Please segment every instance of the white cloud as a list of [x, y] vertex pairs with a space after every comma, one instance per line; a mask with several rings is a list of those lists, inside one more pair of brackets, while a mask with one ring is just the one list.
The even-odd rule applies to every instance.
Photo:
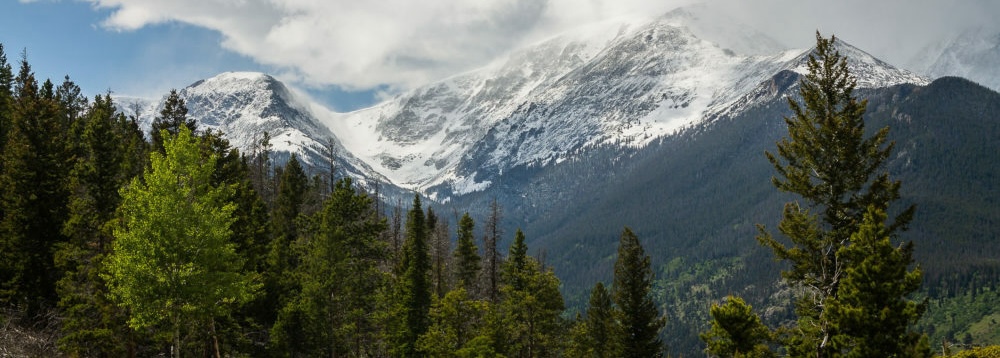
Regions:
[[[346, 89], [369, 89], [379, 86], [406, 88], [478, 67], [522, 44], [571, 27], [627, 13], [659, 14], [693, 1], [679, 0], [493, 0], [488, 1], [410, 0], [357, 1], [345, 0], [87, 0], [98, 7], [112, 10], [103, 25], [111, 29], [127, 31], [169, 22], [180, 22], [219, 31], [224, 48], [280, 70], [283, 76], [306, 86], [338, 85]], [[991, 17], [1000, 12], [1000, 2], [992, 0], [973, 0], [954, 2], [931, 0], [855, 0], [833, 1], [805, 0], [709, 0], [712, 5], [792, 46], [803, 47], [811, 45], [813, 31], [818, 29], [825, 34], [833, 33], [875, 54], [893, 62], [903, 61], [934, 38], [971, 23], [992, 23]]]

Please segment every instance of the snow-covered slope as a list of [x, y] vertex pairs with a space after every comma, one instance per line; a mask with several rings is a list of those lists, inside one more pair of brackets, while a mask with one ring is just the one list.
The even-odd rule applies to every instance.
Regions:
[[[716, 21], [695, 9], [676, 10], [656, 19], [626, 18], [586, 27], [520, 50], [486, 68], [422, 87], [374, 107], [352, 113], [324, 115], [323, 122], [344, 141], [345, 147], [397, 185], [443, 197], [482, 190], [506, 170], [518, 167], [541, 166], [565, 160], [596, 146], [641, 146], [717, 115], [738, 111], [755, 103], [751, 94], [760, 91], [774, 75], [784, 70], [804, 72], [808, 50], [780, 51], [777, 43], [756, 32], [734, 23]], [[923, 84], [928, 80], [889, 65], [845, 43], [839, 44], [842, 53], [848, 55], [861, 87], [882, 87], [905, 82]], [[741, 34], [733, 44], [744, 43], [743, 47], [719, 45], [702, 37], [729, 38]]]
[[[280, 163], [294, 153], [306, 167], [321, 170], [328, 168], [331, 148], [339, 173], [357, 178], [386, 181], [381, 175], [353, 156], [351, 152], [345, 149], [338, 138], [325, 126], [318, 122], [310, 108], [311, 104], [301, 96], [297, 96], [279, 81], [269, 75], [253, 72], [226, 72], [211, 78], [196, 82], [177, 92], [185, 101], [189, 111], [188, 116], [196, 120], [200, 130], [212, 130], [222, 132], [231, 145], [245, 153], [252, 152], [267, 132], [273, 156]], [[147, 106], [141, 117], [141, 127], [147, 132], [162, 104]]]
[[[778, 77], [794, 82], [794, 73], [805, 73], [809, 50], [784, 50], [777, 42], [734, 21], [720, 18], [700, 6], [676, 10], [656, 18], [625, 17], [585, 26], [520, 49], [485, 67], [415, 89], [373, 107], [349, 113], [334, 113], [302, 98], [268, 75], [253, 73], [226, 73], [198, 82], [180, 91], [189, 108], [189, 114], [204, 128], [222, 131], [235, 147], [248, 152], [266, 131], [279, 158], [294, 152], [315, 169], [325, 168], [331, 147], [341, 172], [363, 180], [385, 182], [402, 189], [418, 191], [440, 200], [485, 189], [514, 169], [541, 167], [583, 155], [597, 147], [640, 147], [714, 118], [736, 114], [784, 93], [791, 85], [774, 85]], [[860, 87], [883, 87], [903, 83], [927, 84], [927, 80], [881, 61], [842, 41], [836, 46], [846, 57]], [[150, 108], [143, 117], [148, 125], [158, 109]]]
[[979, 83], [996, 91], [1000, 91], [1000, 32], [981, 28], [974, 28], [962, 32], [956, 36], [944, 41], [930, 45], [921, 52], [911, 61], [910, 65], [914, 70], [931, 77], [956, 76], [963, 77]]

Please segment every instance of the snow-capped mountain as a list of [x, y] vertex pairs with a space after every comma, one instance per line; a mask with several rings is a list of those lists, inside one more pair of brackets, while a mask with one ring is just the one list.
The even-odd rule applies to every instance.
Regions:
[[[703, 121], [750, 106], [775, 74], [785, 70], [804, 73], [808, 50], [779, 51], [776, 42], [736, 24], [707, 19], [695, 11], [680, 9], [653, 20], [630, 18], [589, 26], [522, 49], [485, 68], [421, 87], [374, 107], [346, 114], [327, 114], [323, 120], [351, 152], [397, 185], [444, 198], [484, 189], [505, 171], [518, 167], [544, 166], [571, 158], [590, 148], [609, 145], [639, 147]], [[850, 66], [859, 79], [858, 87], [882, 87], [902, 83], [925, 84], [929, 81], [904, 70], [897, 69], [841, 41], [838, 48], [850, 58]], [[749, 44], [735, 50], [704, 39], [699, 34], [707, 38], [742, 33]]]
[[[304, 97], [296, 95], [283, 84], [271, 76], [262, 73], [248, 72], [226, 72], [211, 78], [198, 81], [177, 92], [185, 100], [188, 110], [188, 116], [196, 120], [200, 130], [212, 130], [222, 132], [231, 145], [245, 153], [252, 152], [267, 132], [274, 159], [282, 163], [294, 153], [306, 167], [311, 167], [315, 170], [327, 170], [332, 149], [337, 172], [357, 178], [384, 181], [386, 180], [344, 148], [339, 139], [325, 126], [318, 122]], [[162, 106], [162, 101], [155, 105], [147, 105], [140, 116], [142, 128], [147, 132]], [[133, 99], [123, 101], [141, 106], [145, 104]]]
[[[193, 84], [179, 91], [201, 127], [222, 131], [235, 147], [249, 152], [267, 131], [278, 158], [296, 152], [310, 167], [324, 169], [332, 147], [341, 173], [364, 180], [384, 182], [403, 189], [417, 191], [439, 200], [486, 189], [513, 169], [542, 167], [584, 155], [592, 148], [613, 147], [638, 148], [701, 123], [726, 116], [732, 116], [785, 93], [789, 86], [775, 86], [774, 79], [782, 72], [805, 73], [809, 50], [785, 50], [775, 41], [747, 27], [708, 12], [702, 6], [679, 9], [655, 18], [627, 17], [589, 25], [525, 47], [485, 67], [415, 89], [372, 107], [349, 113], [334, 113], [309, 102], [270, 76], [258, 73], [225, 73]], [[927, 84], [927, 79], [887, 64], [842, 41], [836, 46], [847, 58], [860, 87], [884, 87], [902, 83]], [[150, 107], [144, 115], [146, 129], [159, 109]]]
[[976, 28], [966, 30], [947, 40], [928, 46], [911, 61], [910, 66], [916, 71], [932, 77], [955, 76], [964, 77], [979, 83], [996, 91], [1000, 91], [1000, 32], [983, 28]]

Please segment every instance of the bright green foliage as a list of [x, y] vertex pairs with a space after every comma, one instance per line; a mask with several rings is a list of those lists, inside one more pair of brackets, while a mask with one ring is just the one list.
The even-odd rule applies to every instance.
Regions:
[[721, 357], [776, 357], [775, 353], [771, 352], [767, 344], [772, 340], [772, 332], [762, 323], [760, 318], [742, 298], [734, 296], [728, 296], [724, 304], [713, 304], [710, 310], [712, 321], [710, 330], [701, 334], [701, 339], [707, 343], [706, 353], [712, 356]]
[[482, 341], [490, 336], [486, 326], [486, 318], [491, 308], [489, 302], [472, 299], [464, 288], [460, 287], [448, 292], [442, 299], [436, 299], [430, 310], [429, 316], [432, 323], [425, 334], [420, 337], [417, 344], [420, 351], [432, 357], [452, 357], [469, 356], [470, 353], [482, 351], [483, 347], [477, 347], [474, 341], [478, 338]]
[[396, 345], [400, 355], [408, 357], [419, 356], [416, 345], [419, 337], [426, 332], [430, 324], [428, 314], [431, 304], [430, 260], [427, 240], [428, 236], [426, 222], [419, 195], [415, 195], [413, 205], [408, 213], [406, 225], [406, 238], [403, 249], [403, 256], [400, 268], [401, 276], [398, 284], [399, 298], [402, 307], [403, 329]]
[[337, 181], [321, 212], [316, 217], [317, 231], [313, 235], [302, 237], [296, 246], [301, 257], [301, 264], [294, 275], [301, 281], [302, 292], [281, 309], [273, 333], [276, 347], [282, 354], [314, 356], [352, 356], [359, 357], [376, 355], [377, 323], [374, 319], [378, 294], [384, 287], [387, 277], [378, 267], [386, 254], [385, 243], [378, 240], [380, 232], [385, 229], [385, 221], [377, 217], [372, 199], [353, 188], [350, 178]]
[[582, 357], [609, 358], [621, 356], [621, 329], [616, 318], [611, 294], [602, 282], [598, 282], [591, 292], [585, 318], [578, 318], [573, 336], [573, 350], [568, 355]]
[[662, 357], [664, 345], [658, 335], [665, 324], [665, 318], [661, 316], [651, 296], [652, 283], [654, 279], [649, 256], [644, 251], [636, 235], [627, 226], [621, 235], [617, 257], [614, 267], [614, 281], [612, 291], [614, 301], [619, 311], [619, 320], [622, 330], [621, 340], [623, 357]]
[[174, 138], [168, 138], [164, 144], [165, 155], [158, 152], [152, 152], [150, 166], [144, 174], [144, 181], [135, 179], [121, 190], [120, 222], [114, 230], [113, 252], [106, 261], [107, 273], [102, 277], [107, 281], [113, 300], [130, 311], [129, 326], [138, 329], [157, 327], [172, 342], [175, 354], [179, 355], [184, 328], [191, 327], [197, 335], [213, 324], [214, 317], [226, 315], [235, 306], [251, 300], [258, 286], [251, 277], [240, 272], [243, 263], [230, 240], [235, 205], [228, 201], [232, 191], [231, 186], [212, 186], [212, 177], [216, 156], [203, 157], [198, 141], [185, 126]]
[[959, 358], [1000, 358], [1000, 345], [993, 345], [989, 346], [969, 349], [961, 351], [953, 355], [948, 356], [950, 357]]
[[[793, 355], [828, 356], [837, 354], [832, 337], [838, 336], [837, 327], [831, 321], [834, 317], [825, 312], [831, 299], [837, 299], [845, 270], [857, 264], [853, 260], [840, 254], [842, 248], [850, 245], [851, 235], [857, 232], [869, 207], [886, 212], [892, 202], [899, 198], [899, 182], [890, 180], [884, 165], [893, 148], [892, 143], [887, 143], [888, 128], [882, 128], [866, 139], [863, 115], [868, 102], [856, 100], [852, 94], [857, 81], [850, 74], [846, 60], [835, 48], [836, 38], [824, 39], [817, 32], [817, 45], [807, 64], [808, 72], [800, 82], [801, 104], [790, 98], [789, 103], [795, 116], [786, 119], [789, 135], [777, 143], [778, 155], [765, 153], [779, 175], [771, 180], [779, 190], [798, 194], [809, 204], [804, 207], [792, 202], [786, 205], [779, 231], [791, 241], [791, 246], [785, 246], [761, 227], [757, 241], [773, 250], [778, 259], [790, 261], [790, 269], [781, 274], [789, 283], [802, 291], [795, 309], [799, 317], [798, 326], [789, 337], [789, 352]], [[884, 233], [890, 238], [905, 227], [914, 214], [912, 206], [901, 212], [886, 228]], [[816, 208], [821, 214], [814, 214], [807, 208]]]
[[844, 270], [844, 277], [841, 281], [837, 298], [829, 300], [827, 312], [840, 334], [834, 337], [835, 346], [844, 351], [846, 357], [918, 357], [930, 355], [928, 343], [925, 337], [910, 330], [926, 309], [926, 305], [905, 298], [920, 288], [922, 277], [920, 268], [908, 272], [908, 267], [912, 262], [913, 244], [909, 243], [896, 247], [891, 243], [888, 230], [885, 226], [886, 215], [872, 206], [865, 215], [859, 231], [851, 236], [851, 245], [841, 248], [837, 255], [853, 263]]
[[458, 228], [457, 246], [454, 253], [456, 272], [456, 280], [459, 287], [463, 287], [468, 291], [474, 291], [478, 280], [481, 259], [478, 253], [478, 248], [476, 247], [474, 235], [474, 222], [470, 215], [466, 212], [459, 221]]
[[141, 141], [141, 133], [130, 130], [128, 120], [116, 110], [110, 96], [97, 96], [85, 116], [81, 118], [82, 132], [76, 141], [79, 148], [69, 178], [70, 197], [68, 206], [69, 216], [62, 231], [70, 240], [59, 247], [54, 261], [67, 274], [56, 284], [60, 299], [59, 306], [63, 310], [62, 330], [64, 334], [59, 341], [60, 349], [68, 354], [83, 356], [114, 356], [123, 354], [131, 334], [125, 324], [125, 312], [117, 308], [110, 300], [104, 280], [99, 275], [103, 266], [103, 261], [111, 249], [113, 220], [120, 201], [119, 188], [131, 178], [135, 170], [126, 159], [129, 154], [127, 146], [137, 138]]
[[497, 309], [500, 319], [496, 332], [497, 351], [511, 356], [534, 357], [559, 356], [565, 344], [562, 338], [564, 325], [561, 315], [564, 309], [564, 302], [559, 289], [559, 280], [550, 269], [544, 270], [538, 261], [526, 255], [527, 249], [523, 232], [518, 230], [510, 250], [509, 259], [505, 261], [501, 269], [500, 301]]
[[50, 80], [40, 88], [26, 59], [22, 59], [20, 71], [14, 82], [14, 101], [10, 109], [10, 126], [2, 157], [3, 167], [0, 173], [0, 206], [4, 215], [0, 222], [0, 300], [17, 305], [25, 305], [28, 316], [37, 315], [41, 307], [56, 303], [55, 285], [61, 275], [55, 267], [52, 254], [54, 246], [66, 241], [61, 229], [66, 218], [68, 194], [65, 183], [69, 163], [64, 126], [60, 119], [60, 108]]
[[153, 149], [162, 152], [165, 138], [162, 133], [165, 129], [170, 136], [178, 135], [181, 127], [186, 127], [192, 132], [197, 131], [197, 124], [195, 120], [187, 117], [188, 110], [184, 101], [176, 90], [172, 89], [164, 103], [159, 115], [154, 120], [151, 127], [151, 141]]

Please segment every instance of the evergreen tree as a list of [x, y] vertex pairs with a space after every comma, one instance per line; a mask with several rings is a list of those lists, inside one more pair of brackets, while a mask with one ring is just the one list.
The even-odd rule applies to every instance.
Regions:
[[88, 103], [87, 99], [82, 93], [82, 89], [72, 81], [68, 75], [64, 77], [64, 81], [56, 90], [56, 99], [60, 106], [62, 114], [62, 120], [64, 128], [72, 128], [82, 123], [77, 120], [87, 111]]
[[864, 217], [858, 232], [851, 235], [851, 245], [839, 248], [838, 255], [852, 263], [844, 271], [837, 298], [828, 301], [827, 313], [840, 334], [834, 337], [834, 345], [844, 351], [846, 357], [930, 357], [930, 348], [925, 336], [913, 332], [911, 328], [919, 320], [926, 308], [926, 303], [910, 300], [905, 297], [919, 290], [923, 275], [919, 268], [908, 272], [908, 266], [912, 264], [913, 242], [896, 247], [892, 244], [885, 223], [886, 215], [872, 206]]
[[54, 267], [53, 250], [57, 244], [67, 241], [61, 230], [66, 219], [68, 194], [65, 183], [68, 172], [69, 160], [66, 150], [66, 131], [59, 118], [60, 108], [49, 80], [40, 89], [25, 55], [22, 59], [19, 73], [15, 80], [14, 99], [10, 114], [11, 126], [2, 157], [3, 167], [0, 173], [0, 206], [4, 215], [0, 222], [0, 300], [17, 305], [26, 305], [26, 313], [30, 316], [37, 314], [40, 308], [56, 302], [55, 284], [62, 274]]
[[[837, 38], [826, 39], [817, 34], [817, 44], [807, 63], [808, 72], [800, 82], [801, 104], [790, 97], [789, 103], [794, 115], [785, 119], [789, 131], [788, 136], [777, 143], [777, 155], [765, 153], [779, 174], [771, 180], [779, 190], [800, 195], [809, 205], [802, 207], [796, 201], [786, 204], [778, 230], [791, 241], [791, 246], [785, 246], [761, 227], [758, 241], [773, 250], [778, 259], [790, 261], [790, 269], [781, 273], [788, 283], [802, 292], [797, 302], [798, 325], [788, 342], [790, 354], [826, 357], [840, 354], [834, 339], [839, 333], [828, 310], [830, 300], [836, 300], [847, 269], [857, 264], [855, 260], [841, 254], [844, 247], [850, 246], [852, 234], [857, 232], [869, 207], [886, 213], [891, 203], [899, 198], [899, 182], [890, 180], [884, 165], [893, 148], [893, 143], [887, 143], [888, 127], [882, 128], [866, 139], [863, 115], [868, 101], [859, 101], [852, 95], [857, 81], [849, 72], [847, 61], [836, 49]], [[885, 234], [893, 238], [912, 218], [913, 210], [912, 205], [900, 212], [886, 228]], [[815, 215], [810, 208], [821, 211]]]
[[383, 290], [387, 275], [377, 267], [386, 254], [385, 244], [378, 239], [386, 224], [376, 215], [372, 199], [353, 188], [351, 180], [346, 178], [337, 181], [322, 211], [315, 216], [316, 232], [302, 237], [296, 246], [302, 259], [295, 276], [301, 281], [302, 292], [291, 299], [281, 310], [273, 332], [276, 348], [289, 355], [324, 356], [352, 356], [359, 357], [376, 355], [378, 324], [375, 319], [379, 292]]
[[626, 226], [621, 236], [617, 257], [614, 267], [614, 281], [612, 291], [613, 298], [619, 312], [619, 320], [622, 330], [621, 340], [623, 357], [662, 357], [664, 345], [658, 335], [665, 324], [665, 320], [660, 314], [650, 295], [654, 276], [651, 268], [650, 257], [646, 255], [636, 235]]
[[456, 279], [458, 286], [463, 287], [468, 291], [475, 292], [475, 287], [480, 269], [480, 257], [474, 239], [474, 222], [470, 215], [466, 212], [459, 221], [457, 244], [454, 255], [456, 270]]
[[280, 307], [285, 305], [285, 299], [298, 289], [292, 274], [298, 264], [297, 256], [293, 253], [292, 245], [299, 237], [299, 223], [309, 188], [309, 180], [299, 163], [297, 157], [294, 153], [281, 171], [274, 207], [271, 213], [272, 230], [274, 237], [268, 248], [267, 267], [267, 273], [265, 279], [266, 294], [271, 307]]
[[431, 301], [431, 284], [429, 274], [431, 266], [427, 242], [427, 226], [419, 195], [415, 195], [412, 207], [408, 213], [406, 225], [406, 239], [403, 249], [403, 259], [401, 265], [401, 281], [398, 285], [403, 312], [402, 317], [404, 322], [402, 335], [397, 345], [400, 355], [407, 357], [420, 356], [416, 345], [418, 338], [426, 332], [430, 323], [428, 317]]
[[[227, 315], [234, 306], [250, 301], [257, 288], [251, 277], [241, 272], [243, 264], [230, 240], [235, 205], [229, 202], [232, 186], [212, 186], [212, 175], [217, 158], [214, 154], [206, 159], [190, 131], [185, 126], [173, 139], [165, 132], [164, 155], [154, 151], [143, 181], [136, 179], [122, 189], [121, 220], [114, 230], [113, 252], [107, 259], [105, 279], [114, 300], [130, 312], [129, 325], [136, 329], [156, 328], [171, 343], [173, 356], [179, 357], [183, 348], [182, 341], [189, 326], [197, 336], [215, 335], [215, 318]], [[218, 342], [213, 345], [218, 356]]]
[[754, 313], [751, 306], [746, 304], [742, 297], [728, 296], [724, 305], [713, 304], [710, 309], [712, 320], [710, 330], [701, 334], [701, 339], [707, 343], [706, 353], [712, 356], [721, 357], [738, 357], [755, 358], [776, 357], [767, 345], [771, 338], [771, 332], [761, 321], [760, 317]]
[[117, 112], [110, 95], [96, 97], [93, 104], [81, 120], [84, 124], [81, 135], [77, 139], [79, 151], [69, 176], [70, 197], [68, 206], [69, 216], [62, 231], [70, 240], [59, 247], [54, 261], [66, 274], [57, 284], [59, 305], [63, 312], [62, 327], [63, 336], [59, 340], [59, 348], [70, 355], [83, 356], [119, 356], [125, 353], [122, 349], [130, 345], [131, 332], [126, 328], [124, 311], [117, 309], [110, 300], [105, 281], [99, 277], [105, 257], [110, 251], [113, 236], [111, 230], [116, 210], [121, 200], [118, 189], [134, 176], [135, 169], [127, 165], [129, 135], [140, 135], [119, 130], [126, 118]]
[[580, 356], [600, 358], [620, 357], [622, 353], [620, 344], [621, 336], [621, 328], [617, 322], [611, 294], [602, 282], [598, 282], [591, 292], [585, 318], [578, 319], [578, 332], [573, 336], [574, 356]]
[[551, 270], [543, 270], [537, 260], [528, 256], [523, 232], [518, 230], [510, 250], [509, 258], [502, 267], [500, 302], [497, 309], [500, 316], [494, 339], [497, 344], [497, 352], [520, 357], [536, 357], [559, 356], [564, 348], [562, 313], [564, 309], [564, 302], [559, 291], [559, 281]]
[[162, 135], [162, 131], [166, 130], [169, 135], [175, 135], [179, 132], [181, 127], [185, 127], [193, 133], [197, 131], [197, 124], [194, 120], [187, 117], [188, 109], [183, 98], [182, 99], [176, 89], [172, 89], [163, 104], [163, 107], [158, 116], [154, 118], [150, 132], [152, 145], [155, 150], [163, 152], [163, 143], [165, 138]]

